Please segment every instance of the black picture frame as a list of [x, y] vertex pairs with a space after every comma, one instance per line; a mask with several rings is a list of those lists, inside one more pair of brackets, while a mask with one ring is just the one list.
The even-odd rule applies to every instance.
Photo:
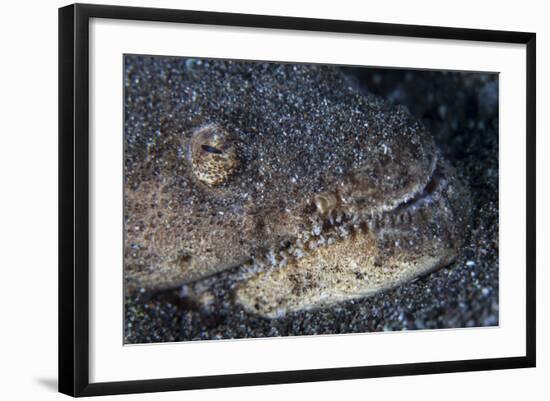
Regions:
[[[226, 387], [379, 377], [534, 367], [536, 362], [535, 311], [535, 266], [536, 222], [535, 209], [536, 34], [532, 33], [331, 20], [163, 9], [77, 4], [59, 8], [59, 391], [72, 396], [84, 396]], [[526, 267], [526, 355], [519, 357], [452, 361], [259, 373], [94, 383], [89, 382], [89, 258], [89, 131], [88, 103], [89, 91], [89, 22], [91, 18], [150, 21], [330, 32], [523, 44], [526, 48], [526, 121], [527, 178], [526, 209]]]

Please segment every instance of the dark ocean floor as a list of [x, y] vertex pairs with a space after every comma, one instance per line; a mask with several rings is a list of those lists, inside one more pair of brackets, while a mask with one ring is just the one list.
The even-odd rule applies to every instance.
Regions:
[[382, 331], [491, 326], [498, 325], [499, 308], [498, 227], [498, 75], [490, 74], [370, 69], [366, 70], [346, 68], [345, 73], [363, 90], [376, 94], [393, 103], [404, 105], [429, 128], [443, 152], [470, 186], [473, 203], [473, 222], [471, 232], [456, 262], [407, 284], [365, 299], [349, 301], [330, 308], [288, 314], [283, 318], [270, 320], [258, 317], [229, 302], [215, 303], [210, 311], [200, 310], [181, 297], [178, 290], [153, 293], [137, 292], [126, 298], [124, 343], [143, 343], [194, 340], [347, 333]]

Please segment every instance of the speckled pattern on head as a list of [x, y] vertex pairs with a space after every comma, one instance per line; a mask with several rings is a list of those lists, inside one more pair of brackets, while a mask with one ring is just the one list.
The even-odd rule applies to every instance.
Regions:
[[[351, 298], [365, 296], [396, 285], [452, 261], [468, 228], [469, 194], [435, 146], [431, 135], [402, 107], [390, 106], [377, 97], [363, 95], [337, 68], [326, 66], [125, 56], [125, 286], [127, 290], [172, 288], [183, 285], [187, 293], [205, 294], [212, 281], [229, 276], [234, 282], [235, 300], [249, 310], [266, 317], [279, 317], [289, 311], [318, 307]], [[133, 110], [150, 110], [145, 116]]]

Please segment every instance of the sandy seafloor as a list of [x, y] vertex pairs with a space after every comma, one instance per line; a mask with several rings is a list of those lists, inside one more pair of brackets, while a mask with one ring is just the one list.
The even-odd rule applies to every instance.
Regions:
[[404, 285], [368, 298], [349, 301], [329, 308], [288, 314], [283, 318], [270, 320], [249, 314], [239, 307], [229, 302], [215, 303], [209, 311], [196, 309], [179, 295], [179, 290], [150, 293], [141, 290], [126, 298], [124, 340], [126, 344], [195, 340], [245, 338], [383, 331], [491, 326], [498, 325], [499, 308], [498, 225], [498, 75], [380, 69], [346, 69], [346, 73], [364, 90], [378, 95], [395, 104], [404, 105], [429, 128], [443, 152], [470, 186], [473, 203], [473, 223], [471, 232], [455, 263]]

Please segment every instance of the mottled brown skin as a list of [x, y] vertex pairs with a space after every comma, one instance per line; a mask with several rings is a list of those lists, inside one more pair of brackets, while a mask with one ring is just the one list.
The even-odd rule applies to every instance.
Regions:
[[402, 108], [391, 108], [380, 99], [360, 94], [335, 67], [214, 61], [193, 64], [187, 61], [172, 81], [177, 80], [181, 96], [176, 101], [160, 88], [139, 87], [127, 81], [127, 108], [132, 107], [141, 90], [159, 98], [160, 139], [148, 140], [150, 124], [127, 125], [125, 212], [125, 277], [127, 290], [172, 288], [182, 285], [196, 293], [204, 293], [221, 272], [235, 272], [234, 299], [249, 311], [271, 318], [283, 316], [286, 312], [329, 305], [346, 299], [362, 297], [399, 284], [453, 261], [468, 227], [469, 194], [437, 149], [430, 134]]

